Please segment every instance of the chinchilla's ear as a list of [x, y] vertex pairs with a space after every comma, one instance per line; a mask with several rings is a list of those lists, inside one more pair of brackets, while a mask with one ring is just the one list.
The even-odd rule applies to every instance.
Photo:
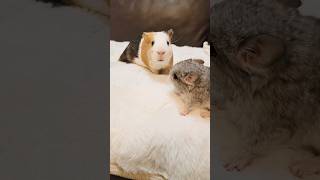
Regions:
[[262, 69], [266, 69], [278, 60], [284, 55], [285, 51], [285, 46], [282, 40], [274, 36], [264, 34], [250, 37], [241, 42], [237, 50], [236, 59], [236, 63], [239, 64], [242, 69], [250, 73], [256, 73]]
[[196, 73], [192, 72], [189, 73], [182, 78], [182, 81], [187, 84], [192, 86], [193, 84], [194, 86], [194, 83], [198, 78], [199, 77]]
[[278, 1], [282, 4], [288, 7], [295, 8], [299, 8], [302, 4], [301, 0], [276, 0]]

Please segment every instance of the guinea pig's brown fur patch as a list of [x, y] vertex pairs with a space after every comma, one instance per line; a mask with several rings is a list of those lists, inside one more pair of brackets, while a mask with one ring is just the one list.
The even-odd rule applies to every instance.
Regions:
[[146, 66], [149, 67], [148, 53], [150, 49], [152, 46], [152, 42], [154, 39], [154, 34], [151, 32], [144, 32], [143, 35], [143, 42], [141, 44], [141, 59]]
[[169, 74], [170, 71], [173, 65], [173, 57], [171, 57], [170, 62], [167, 67], [164, 68], [159, 70], [159, 74]]

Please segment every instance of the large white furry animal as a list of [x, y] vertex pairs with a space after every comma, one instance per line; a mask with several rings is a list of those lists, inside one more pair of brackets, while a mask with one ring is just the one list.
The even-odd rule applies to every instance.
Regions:
[[[168, 75], [157, 75], [143, 69], [133, 64], [127, 64], [117, 61], [120, 55], [128, 43], [111, 41], [110, 68], [111, 79], [110, 90], [110, 125], [111, 129], [110, 136], [110, 148], [111, 174], [114, 174], [135, 179], [143, 179], [141, 178], [154, 179], [187, 180], [210, 180], [210, 120], [201, 118], [199, 114], [200, 110], [196, 110], [184, 117], [180, 115], [179, 111], [180, 99], [174, 94], [173, 87]], [[209, 56], [203, 48], [180, 47], [173, 45], [173, 51], [175, 54], [175, 62], [189, 58], [199, 58], [204, 60], [206, 65], [209, 66]]]

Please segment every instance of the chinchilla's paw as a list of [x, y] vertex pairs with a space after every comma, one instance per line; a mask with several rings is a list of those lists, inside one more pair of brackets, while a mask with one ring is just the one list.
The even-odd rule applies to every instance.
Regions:
[[249, 153], [241, 153], [243, 154], [238, 154], [232, 157], [224, 164], [224, 168], [228, 171], [241, 171], [251, 164], [255, 158], [255, 156]]
[[301, 178], [303, 178], [307, 176], [317, 175], [320, 174], [320, 159], [318, 158], [311, 158], [313, 159], [308, 159], [299, 161], [292, 163], [289, 167], [290, 172], [295, 176]]

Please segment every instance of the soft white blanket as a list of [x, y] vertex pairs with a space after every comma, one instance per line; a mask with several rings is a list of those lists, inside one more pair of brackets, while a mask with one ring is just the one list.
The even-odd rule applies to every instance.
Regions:
[[[210, 120], [201, 118], [198, 110], [193, 111], [190, 115], [184, 117], [179, 114], [179, 108], [180, 102], [173, 92], [172, 86], [167, 75], [159, 75], [153, 74], [143, 68], [133, 64], [127, 64], [117, 60], [129, 42], [120, 42], [110, 41], [110, 73], [111, 77], [110, 82], [110, 126], [111, 130], [110, 143], [110, 156], [111, 164], [115, 163], [127, 172], [157, 174], [167, 179], [174, 179], [193, 180], [200, 179], [205, 180], [210, 179]], [[173, 46], [174, 58], [174, 63], [189, 58], [200, 58], [204, 60], [209, 67], [210, 59], [209, 52], [203, 48], [181, 47]]]

